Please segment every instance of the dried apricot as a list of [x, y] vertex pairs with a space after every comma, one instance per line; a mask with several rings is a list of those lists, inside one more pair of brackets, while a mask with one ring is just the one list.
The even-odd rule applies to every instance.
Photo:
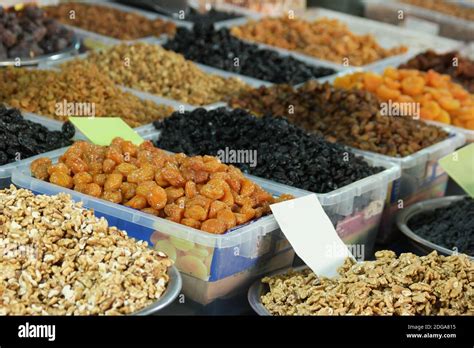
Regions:
[[53, 184], [63, 187], [68, 188], [72, 188], [73, 186], [73, 178], [63, 172], [55, 172], [50, 175], [49, 181]]
[[184, 194], [184, 189], [181, 187], [177, 188], [173, 187], [169, 187], [165, 189], [167, 196], [167, 202], [168, 204], [172, 203], [177, 199], [183, 196]]
[[185, 208], [184, 215], [186, 218], [190, 218], [199, 221], [204, 221], [207, 217], [207, 213], [205, 209], [202, 206], [198, 205], [194, 205]]
[[49, 172], [48, 174], [49, 169], [52, 165], [52, 163], [51, 159], [47, 158], [41, 158], [34, 160], [31, 164], [30, 169], [33, 176], [41, 180], [48, 180], [49, 176]]
[[205, 221], [204, 221], [201, 226], [201, 230], [211, 233], [216, 234], [221, 234], [225, 232], [226, 230], [226, 226], [224, 222], [217, 219], [209, 219]]
[[115, 173], [111, 174], [108, 174], [106, 180], [104, 184], [104, 190], [107, 191], [114, 191], [119, 190], [122, 184], [123, 180], [123, 175], [119, 173]]
[[98, 184], [94, 183], [90, 183], [86, 185], [85, 192], [83, 193], [96, 197], [101, 197], [102, 193], [102, 189]]
[[155, 186], [155, 187], [151, 189], [146, 198], [149, 205], [153, 208], [159, 210], [164, 208], [167, 202], [167, 198], [166, 191], [162, 188], [158, 186]]
[[136, 195], [128, 201], [125, 205], [132, 208], [142, 210], [140, 209], [144, 209], [147, 205], [147, 201], [146, 198], [140, 195]]

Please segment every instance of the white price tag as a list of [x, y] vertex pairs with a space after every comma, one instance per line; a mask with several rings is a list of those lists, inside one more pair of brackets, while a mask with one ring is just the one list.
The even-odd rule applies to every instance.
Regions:
[[341, 266], [347, 257], [354, 258], [344, 243], [340, 238], [337, 233], [329, 218], [323, 209], [315, 194], [305, 196], [271, 205], [270, 207], [282, 231], [300, 258], [319, 276], [333, 277], [338, 275], [337, 268]]

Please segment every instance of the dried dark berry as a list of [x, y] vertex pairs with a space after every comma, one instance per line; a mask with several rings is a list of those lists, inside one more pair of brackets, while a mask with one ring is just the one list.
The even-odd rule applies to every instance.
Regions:
[[423, 213], [416, 215], [408, 221], [408, 226], [413, 232], [427, 240], [451, 250], [456, 247], [459, 252], [474, 256], [474, 199], [468, 197], [455, 202], [446, 207], [436, 209], [433, 211]]
[[[189, 155], [216, 155], [228, 163], [240, 167], [244, 172], [314, 192], [323, 193], [329, 192], [368, 176], [380, 172], [382, 168], [369, 166], [362, 158], [356, 156], [341, 145], [329, 143], [321, 137], [309, 134], [284, 119], [271, 116], [257, 118], [242, 109], [231, 110], [223, 108], [207, 111], [202, 108], [183, 113], [176, 112], [162, 121], [156, 121], [153, 125], [162, 132], [155, 145], [166, 150], [185, 153]], [[245, 160], [235, 162], [225, 156], [226, 149], [234, 151], [245, 150], [248, 160], [251, 153], [256, 155], [256, 162]]]
[[51, 131], [43, 125], [24, 119], [19, 110], [15, 109], [8, 109], [2, 104], [0, 104], [0, 165], [6, 164], [60, 148], [72, 144], [71, 140], [74, 136], [75, 130], [72, 124], [64, 124], [61, 131]]
[[174, 38], [166, 43], [164, 47], [182, 54], [188, 59], [217, 68], [256, 78], [261, 80], [279, 83], [299, 84], [308, 80], [329, 75], [335, 73], [334, 69], [309, 65], [290, 56], [283, 56], [276, 51], [260, 48], [254, 44], [247, 43], [231, 35], [227, 27], [216, 31], [212, 25], [195, 25], [192, 30], [185, 28], [178, 28]]

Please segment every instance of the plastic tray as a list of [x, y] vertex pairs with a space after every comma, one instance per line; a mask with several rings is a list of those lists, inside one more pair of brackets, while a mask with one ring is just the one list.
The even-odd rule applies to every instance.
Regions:
[[[378, 231], [384, 203], [387, 195], [387, 191], [393, 181], [400, 178], [401, 172], [398, 164], [394, 164], [384, 159], [374, 159], [368, 156], [364, 156], [369, 165], [382, 166], [388, 169], [382, 172], [363, 179], [334, 191], [322, 194], [317, 192], [319, 201], [335, 226], [338, 233], [345, 243], [364, 247], [364, 256], [367, 257], [371, 255], [377, 232]], [[270, 192], [292, 192], [296, 197], [306, 195], [311, 192], [251, 175], [245, 175]], [[155, 141], [159, 138], [160, 133], [152, 124], [141, 128], [142, 134], [146, 134], [147, 139]]]
[[[242, 290], [250, 282], [262, 273], [290, 266], [293, 262], [294, 252], [279, 228], [272, 214], [235, 228], [223, 235], [213, 235], [163, 219], [123, 206], [95, 198], [30, 177], [29, 165], [15, 169], [12, 175], [12, 182], [17, 186], [29, 189], [36, 193], [51, 194], [67, 192], [77, 201], [83, 201], [85, 207], [94, 209], [97, 216], [105, 216], [111, 224], [129, 232], [129, 236], [147, 241], [154, 245], [158, 243], [159, 248], [170, 255], [177, 254], [177, 267], [185, 277], [183, 291], [187, 297], [204, 304]], [[384, 164], [388, 169], [380, 173], [362, 180], [330, 193], [318, 195], [321, 203], [328, 214], [340, 219], [337, 224], [337, 229], [343, 240], [348, 244], [363, 244], [366, 252], [372, 248], [380, 219], [388, 185], [400, 175], [399, 167], [390, 163], [368, 159], [368, 162], [378, 165]], [[300, 197], [310, 192], [249, 176], [269, 192], [277, 196], [287, 193]], [[64, 153], [64, 149], [47, 154], [54, 162]], [[144, 139], [153, 139], [155, 134], [146, 132], [143, 126], [140, 133]]]
[[444, 196], [448, 179], [448, 174], [438, 165], [438, 160], [446, 155], [450, 154], [465, 143], [465, 138], [463, 134], [456, 132], [452, 132], [447, 128], [443, 128], [450, 133], [450, 137], [444, 140], [408, 156], [398, 158], [355, 149], [353, 151], [359, 154], [376, 159], [383, 160], [399, 165], [401, 169], [401, 177], [393, 183], [386, 201], [379, 233], [376, 241], [384, 244], [392, 241], [397, 235], [396, 230], [392, 228], [395, 221], [395, 215], [400, 208], [405, 208], [414, 203], [431, 198]]
[[179, 272], [175, 266], [171, 266], [168, 270], [169, 277], [169, 281], [166, 289], [162, 296], [155, 302], [139, 311], [131, 314], [137, 316], [143, 316], [156, 314], [166, 307], [173, 303], [174, 301], [180, 293], [182, 288], [182, 280], [181, 276]]
[[398, 11], [402, 10], [409, 17], [413, 17], [428, 21], [438, 26], [438, 34], [442, 36], [452, 38], [457, 40], [470, 41], [474, 40], [474, 22], [435, 11], [395, 1], [371, 0], [365, 0], [365, 15], [370, 18], [386, 22], [397, 25], [403, 22], [398, 19]]
[[[406, 209], [401, 210], [397, 216], [396, 222], [398, 227], [403, 234], [407, 236], [411, 244], [418, 250], [424, 253], [429, 253], [434, 250], [435, 250], [444, 255], [452, 255], [456, 253], [453, 250], [440, 246], [421, 237], [411, 230], [408, 226], [409, 220], [417, 216], [418, 214], [432, 211], [437, 208], [446, 207], [457, 201], [462, 200], [465, 196], [450, 196], [448, 197], [438, 198], [417, 203]], [[474, 256], [470, 255], [470, 259], [474, 261]], [[445, 232], [449, 234], [449, 231]]]
[[[433, 45], [439, 48], [448, 49], [452, 49], [459, 48], [462, 44], [461, 42], [425, 34], [399, 27], [345, 14], [339, 12], [318, 8], [306, 13], [302, 18], [309, 20], [313, 20], [324, 17], [337, 19], [347, 24], [350, 30], [357, 34], [369, 34], [373, 35], [381, 46], [387, 48], [402, 44], [406, 45], [409, 50], [403, 54], [390, 57], [362, 66], [362, 68], [366, 68], [371, 70], [378, 69], [391, 65], [402, 57], [410, 56]], [[248, 18], [244, 18], [226, 22], [223, 26], [230, 27], [238, 26], [244, 24], [250, 20]], [[334, 66], [342, 70], [348, 68], [347, 66], [333, 62]], [[313, 57], [298, 52], [298, 56], [304, 56], [311, 59]]]

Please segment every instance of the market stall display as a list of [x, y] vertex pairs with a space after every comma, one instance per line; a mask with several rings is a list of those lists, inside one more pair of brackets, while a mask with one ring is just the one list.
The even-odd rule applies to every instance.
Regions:
[[77, 27], [103, 35], [122, 40], [132, 40], [150, 36], [159, 36], [163, 34], [173, 34], [176, 28], [174, 23], [160, 19], [151, 19], [134, 12], [127, 12], [108, 6], [103, 6], [90, 3], [61, 3], [57, 5], [44, 7], [44, 9], [48, 15], [64, 24]]
[[402, 211], [397, 218], [397, 224], [399, 228], [404, 234], [408, 236], [417, 247], [424, 252], [427, 250], [436, 250], [443, 254], [465, 253], [474, 259], [474, 228], [473, 224], [474, 204], [474, 199], [464, 196], [450, 196], [421, 202], [412, 206], [405, 211]]
[[357, 263], [348, 258], [339, 269], [339, 277], [333, 279], [320, 277], [307, 268], [303, 270], [280, 272], [276, 275], [263, 278], [261, 281], [268, 290], [258, 284], [252, 287], [249, 294], [252, 306], [262, 315], [393, 315], [474, 315], [472, 300], [472, 279], [474, 275], [474, 262], [464, 255], [443, 256], [433, 252], [425, 256], [417, 256], [411, 253], [403, 253], [398, 258], [393, 251], [383, 250], [375, 253], [376, 260]]
[[[401, 11], [394, 26], [323, 8], [281, 11], [280, 1], [267, 2], [278, 17], [242, 9], [243, 1], [234, 6], [225, 1], [189, 1], [190, 9], [179, 11], [186, 0], [169, 2], [170, 7], [149, 2], [29, 0], [7, 9], [0, 7], [0, 244], [7, 252], [0, 252], [0, 315], [101, 315], [248, 314], [252, 307], [260, 315], [392, 315], [474, 315], [474, 217], [471, 174], [474, 145], [461, 146], [474, 140], [474, 66], [465, 43], [432, 35], [450, 29], [418, 19], [429, 15], [469, 35], [471, 5], [461, 14], [457, 5], [433, 1], [428, 9], [419, 6], [420, 0], [393, 1], [386, 4], [365, 0], [367, 9], [382, 8]], [[448, 175], [465, 192], [453, 197]]]
[[249, 40], [300, 52], [320, 59], [342, 64], [347, 60], [346, 65], [359, 66], [368, 64], [385, 58], [407, 52], [407, 47], [403, 45], [387, 49], [381, 46], [372, 35], [358, 35], [350, 31], [346, 24], [336, 19], [321, 18], [313, 21], [308, 21], [296, 18], [282, 17], [280, 18], [266, 18], [256, 21], [248, 21], [245, 25], [233, 27], [230, 32], [238, 38]]
[[[146, 243], [128, 238], [127, 233], [109, 225], [106, 220], [97, 218], [92, 211], [82, 208], [81, 204], [75, 203], [66, 193], [53, 196], [35, 195], [29, 190], [17, 189], [13, 186], [0, 192], [1, 229], [0, 236], [8, 252], [2, 256], [1, 262], [0, 289], [2, 293], [2, 304], [0, 311], [2, 315], [114, 315], [133, 314], [160, 300], [169, 285], [168, 269], [174, 264], [165, 254], [149, 249]], [[15, 252], [18, 247], [25, 251], [21, 255]], [[38, 253], [36, 258], [31, 258], [31, 253]]]
[[226, 78], [206, 73], [200, 69], [193, 63], [185, 59], [182, 55], [164, 49], [158, 45], [140, 42], [129, 45], [125, 44], [118, 45], [111, 48], [97, 52], [92, 52], [84, 59], [79, 59], [68, 61], [63, 65], [71, 69], [87, 69], [94, 64], [100, 72], [110, 78], [114, 83], [167, 98], [195, 105], [206, 105], [225, 100], [245, 89], [250, 88], [242, 81], [235, 78]]
[[151, 101], [142, 100], [133, 94], [126, 92], [115, 86], [113, 81], [102, 73], [98, 67], [92, 66], [75, 66], [71, 69], [65, 68], [60, 71], [48, 70], [0, 69], [0, 101], [22, 110], [47, 116], [54, 119], [65, 121], [70, 116], [65, 107], [61, 112], [57, 112], [65, 101], [67, 105], [81, 105], [83, 114], [78, 116], [92, 116], [96, 117], [115, 116], [122, 117], [130, 126], [135, 127], [152, 122], [158, 118], [167, 117], [173, 110], [172, 106], [158, 105]]
[[471, 93], [474, 93], [474, 61], [460, 55], [459, 52], [453, 51], [442, 53], [437, 53], [432, 50], [428, 50], [417, 55], [399, 66], [400, 69], [416, 69], [422, 71], [426, 71], [433, 70], [441, 74], [447, 74], [451, 76], [454, 82], [461, 84], [465, 89]]
[[197, 62], [228, 71], [275, 83], [299, 84], [308, 80], [327, 76], [335, 73], [335, 69], [309, 64], [289, 56], [285, 56], [273, 50], [260, 48], [255, 44], [247, 43], [232, 36], [228, 28], [222, 28], [217, 30], [212, 26], [200, 25], [194, 25], [193, 29], [179, 28], [173, 38], [164, 44], [164, 48], [183, 54], [185, 58]]

